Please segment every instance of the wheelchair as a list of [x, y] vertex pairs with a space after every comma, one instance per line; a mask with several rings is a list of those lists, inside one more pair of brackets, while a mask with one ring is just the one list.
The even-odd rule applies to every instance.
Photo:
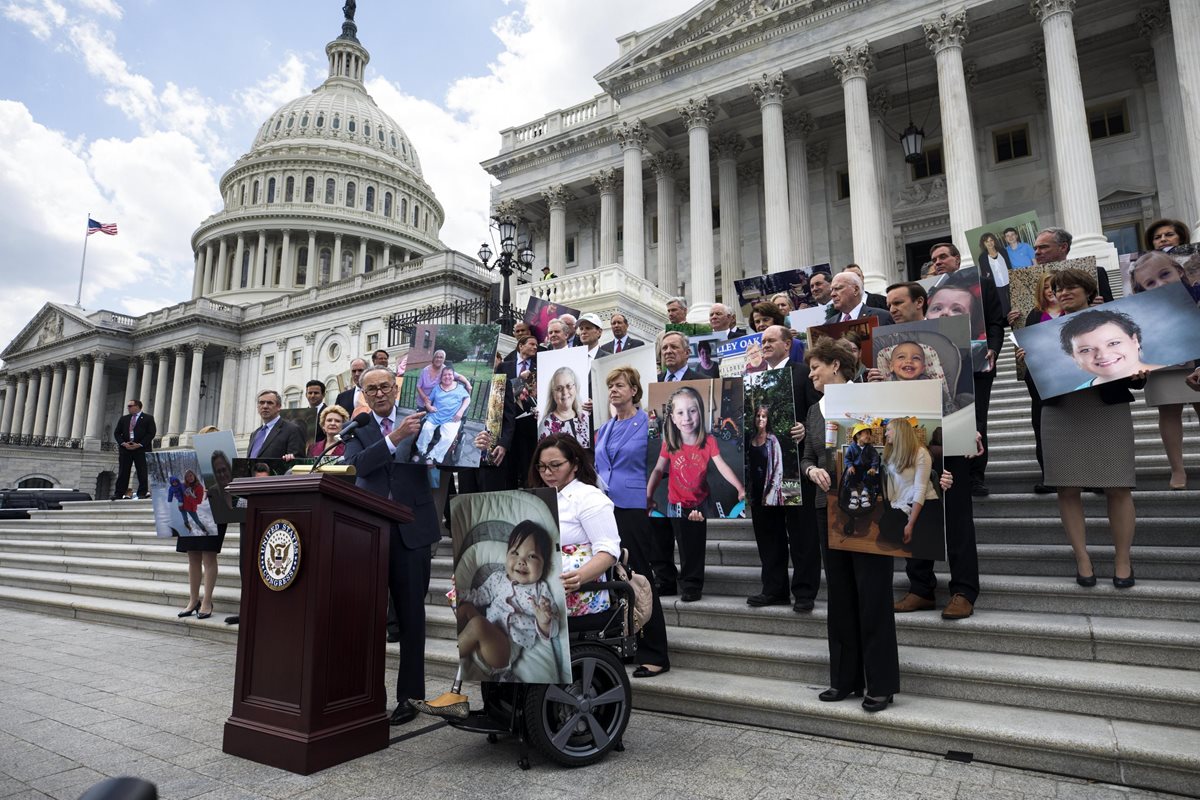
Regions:
[[623, 663], [634, 659], [637, 646], [633, 623], [634, 593], [629, 583], [615, 579], [611, 569], [606, 581], [583, 584], [581, 591], [608, 590], [612, 601], [609, 611], [569, 619], [571, 684], [482, 683], [483, 708], [471, 711], [465, 719], [445, 718], [447, 724], [458, 729], [486, 734], [489, 743], [495, 744], [503, 734], [517, 737], [520, 743], [518, 766], [523, 770], [530, 769], [530, 747], [557, 764], [574, 768], [600, 762], [611, 750], [624, 751], [623, 737], [631, 712], [631, 685]]

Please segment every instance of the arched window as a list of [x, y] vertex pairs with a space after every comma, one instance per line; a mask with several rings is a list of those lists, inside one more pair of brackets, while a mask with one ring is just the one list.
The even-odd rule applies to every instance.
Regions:
[[252, 187], [252, 198], [251, 202], [256, 205], [259, 201], [259, 180], [254, 180]]
[[267, 203], [273, 203], [275, 199], [276, 179], [273, 177], [268, 180], [267, 189]]
[[319, 283], [322, 285], [329, 283], [332, 257], [332, 251], [328, 248], [321, 248], [319, 256]]
[[352, 116], [348, 121], [348, 131], [353, 134], [356, 130], [356, 121]]
[[374, 255], [368, 254], [365, 260], [365, 265], [364, 272], [372, 272], [374, 268]]
[[294, 201], [294, 178], [291, 176], [287, 176], [285, 184], [285, 196], [284, 201], [289, 203]]
[[335, 130], [340, 129], [340, 115], [335, 114], [332, 121], [332, 128]]
[[315, 182], [314, 178], [310, 176], [305, 179], [304, 202], [313, 202], [314, 196]]
[[283, 122], [282, 118], [279, 118], [276, 122], [274, 129], [276, 133], [277, 132], [279, 131], [281, 126]]
[[392, 134], [390, 138], [391, 144], [391, 146], [394, 150], [397, 146], [397, 142], [396, 138], [394, 134]]
[[249, 280], [250, 259], [251, 257], [249, 248], [245, 248], [243, 252], [242, 262], [240, 272], [240, 288], [246, 288]]
[[32, 489], [43, 489], [54, 488], [52, 482], [47, 479], [39, 477], [29, 477], [21, 480], [17, 483], [17, 488]]
[[391, 191], [385, 192], [384, 203], [384, 216], [388, 218], [392, 217], [392, 209], [393, 197]]
[[364, 130], [364, 136], [369, 139], [371, 135], [371, 130], [369, 122], [364, 122], [363, 128]]
[[309, 116], [306, 111], [301, 117], [300, 126], [301, 128], [307, 127], [309, 120]]
[[321, 129], [324, 125], [324, 117], [323, 113], [318, 113], [316, 120], [316, 127]]
[[294, 115], [290, 115], [287, 121], [286, 126], [288, 130], [292, 129], [295, 121]]
[[355, 183], [351, 181], [346, 183], [345, 199], [346, 197], [345, 203], [346, 207], [353, 208], [356, 204], [356, 187]]
[[401, 198], [399, 220], [402, 223], [407, 223], [408, 217], [408, 202], [407, 198]]
[[372, 213], [375, 209], [375, 191], [374, 187], [369, 186], [366, 188], [365, 201], [365, 210]]
[[384, 131], [381, 127], [377, 132], [378, 141], [382, 144], [385, 142], [385, 136]]
[[296, 279], [296, 286], [305, 286], [307, 282], [308, 250], [307, 246], [301, 246], [298, 251], [297, 256]]
[[325, 204], [333, 204], [335, 201], [335, 187], [336, 185], [334, 179], [330, 178], [326, 180], [325, 199]]
[[246, 188], [245, 184], [242, 184], [240, 190], [240, 198], [239, 205], [245, 206]]
[[352, 274], [354, 261], [354, 257], [352, 253], [347, 250], [341, 254], [341, 258], [342, 262], [339, 277], [343, 279], [348, 277]]
[[419, 226], [420, 222], [420, 208], [419, 204], [414, 202], [413, 207], [413, 213], [412, 224], [415, 226]]

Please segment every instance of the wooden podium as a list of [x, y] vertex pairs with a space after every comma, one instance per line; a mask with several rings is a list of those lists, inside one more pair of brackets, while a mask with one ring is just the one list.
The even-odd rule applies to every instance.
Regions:
[[224, 729], [223, 751], [227, 753], [300, 774], [309, 774], [387, 747], [389, 738], [384, 671], [390, 525], [412, 520], [408, 509], [330, 475], [304, 475], [237, 479], [227, 487], [230, 494], [248, 499], [247, 517], [242, 526], [240, 555], [242, 587], [233, 707]]

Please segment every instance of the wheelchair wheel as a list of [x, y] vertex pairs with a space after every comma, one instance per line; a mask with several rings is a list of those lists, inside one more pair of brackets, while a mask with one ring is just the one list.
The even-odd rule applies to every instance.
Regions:
[[601, 645], [573, 643], [571, 654], [572, 683], [567, 685], [530, 685], [525, 704], [525, 725], [528, 739], [536, 749], [555, 762], [567, 766], [583, 766], [597, 762], [620, 743], [630, 715], [631, 686], [622, 663], [613, 651]]

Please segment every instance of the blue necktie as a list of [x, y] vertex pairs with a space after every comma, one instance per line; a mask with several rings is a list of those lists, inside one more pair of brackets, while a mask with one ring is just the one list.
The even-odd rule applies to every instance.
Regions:
[[266, 438], [268, 431], [268, 427], [264, 425], [259, 430], [255, 436], [249, 455], [250, 458], [257, 458]]

